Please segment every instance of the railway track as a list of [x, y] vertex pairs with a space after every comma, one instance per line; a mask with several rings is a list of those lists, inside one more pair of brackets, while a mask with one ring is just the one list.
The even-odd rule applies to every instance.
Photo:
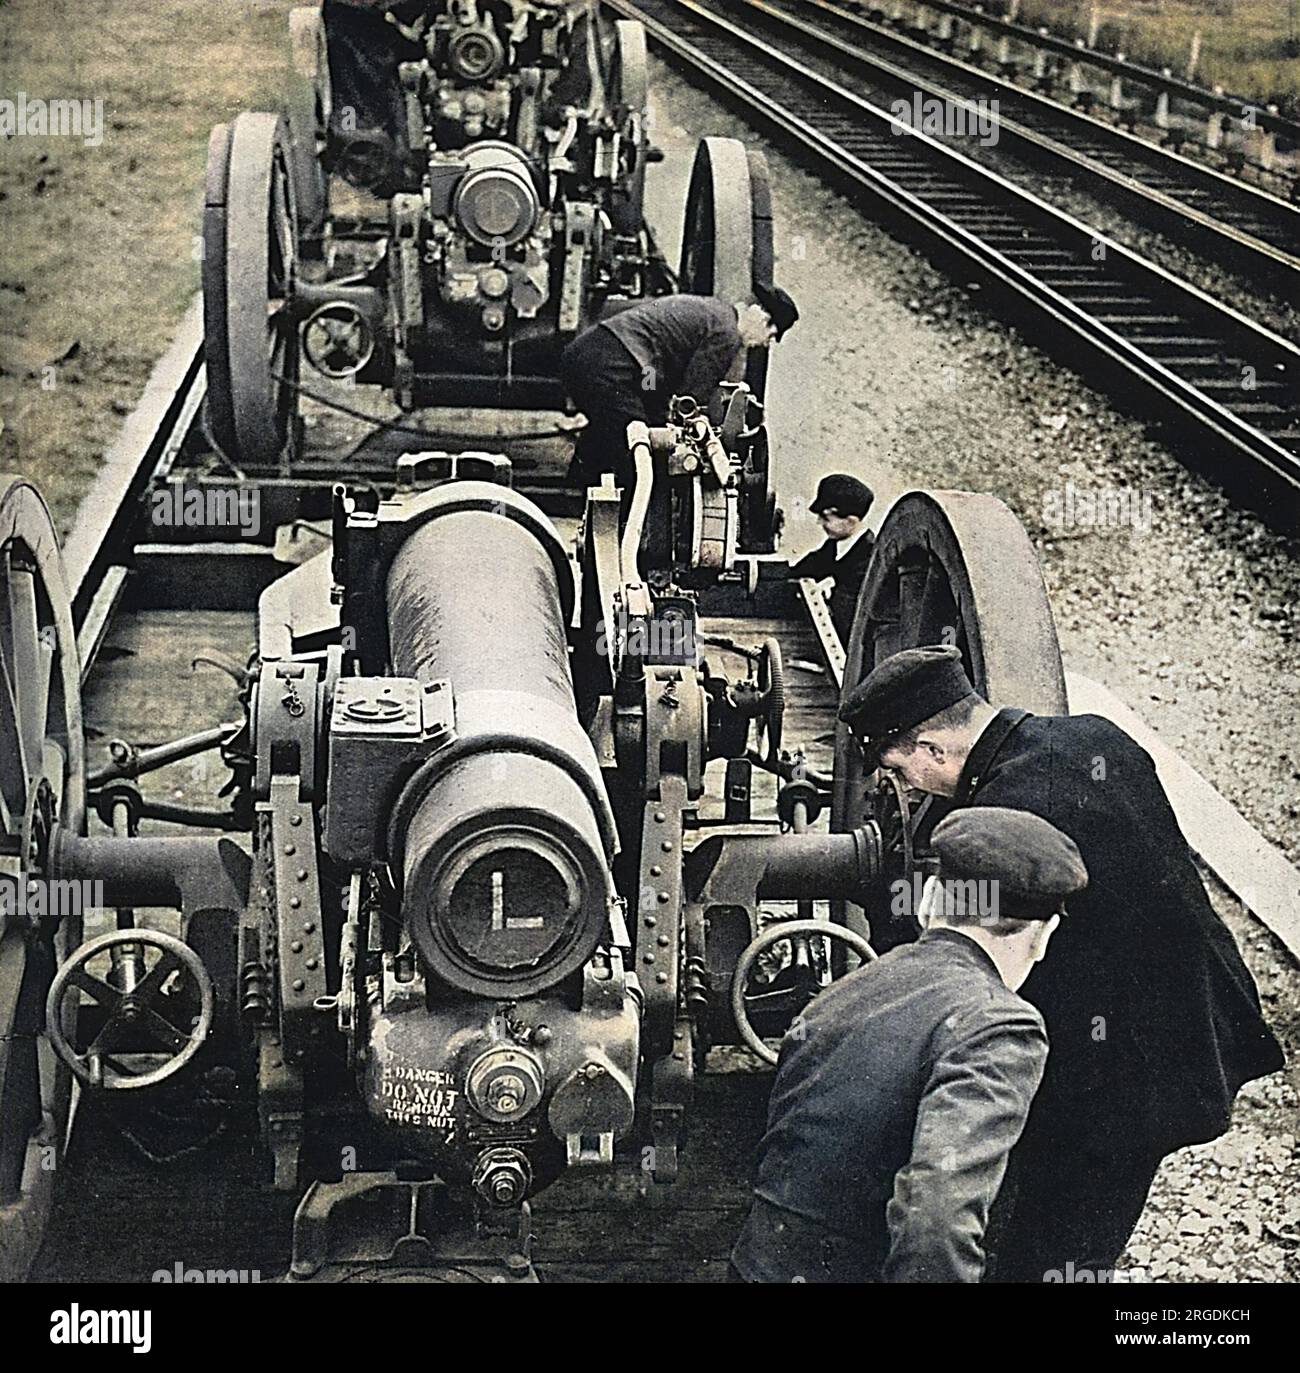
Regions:
[[[1249, 172], [1269, 178], [1284, 194], [1295, 195], [1294, 178], [1275, 160], [1279, 144], [1294, 149], [1300, 141], [1300, 123], [1276, 109], [1199, 84], [1194, 79], [1132, 61], [1124, 53], [1103, 51], [1084, 40], [1050, 32], [1048, 28], [1020, 22], [1015, 12], [1019, 0], [998, 7], [958, 0], [855, 0], [875, 21], [883, 21], [928, 45], [951, 51], [962, 45], [973, 54], [991, 50], [1000, 69], [1019, 72], [1047, 93], [1064, 84], [1075, 100], [1108, 103], [1127, 125], [1143, 127], [1160, 142], [1197, 142], [1217, 163], [1235, 175]], [[1239, 129], [1262, 135], [1252, 147], [1246, 139], [1224, 140], [1225, 124], [1229, 121]], [[1109, 81], [1110, 89], [1104, 93], [1082, 75], [1086, 70]]]
[[780, 135], [894, 233], [918, 244], [965, 281], [975, 280], [1041, 344], [1118, 394], [1123, 403], [1170, 426], [1173, 450], [1287, 528], [1295, 525], [1300, 509], [1300, 350], [1230, 307], [945, 143], [902, 126], [887, 109], [808, 67], [805, 60], [690, 0], [606, 0], [615, 13], [644, 20], [652, 44], [759, 123]]
[[875, 22], [832, 0], [722, 0], [721, 8], [780, 43], [786, 52], [823, 57], [855, 80], [855, 92], [878, 103], [914, 94], [955, 107], [973, 101], [989, 109], [1000, 149], [1066, 177], [1131, 214], [1141, 223], [1237, 269], [1284, 299], [1294, 299], [1300, 284], [1300, 207], [1251, 184], [1208, 167], [1081, 110], [1004, 81], [981, 68]]

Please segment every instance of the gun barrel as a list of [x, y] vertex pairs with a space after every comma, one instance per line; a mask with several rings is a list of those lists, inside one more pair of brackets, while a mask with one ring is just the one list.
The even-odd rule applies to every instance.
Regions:
[[455, 695], [456, 740], [438, 753], [409, 781], [395, 812], [391, 852], [401, 855], [404, 914], [413, 939], [431, 967], [452, 986], [482, 996], [526, 996], [548, 988], [583, 965], [607, 931], [615, 832], [594, 749], [577, 716], [566, 634], [572, 587], [567, 556], [551, 522], [528, 501], [503, 488], [490, 488], [492, 501], [455, 500], [412, 533], [392, 561], [386, 585], [392, 671], [424, 682], [446, 679]]

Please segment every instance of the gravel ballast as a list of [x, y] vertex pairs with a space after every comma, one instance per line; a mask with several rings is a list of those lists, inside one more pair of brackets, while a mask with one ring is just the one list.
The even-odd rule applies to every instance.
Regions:
[[[1038, 547], [1067, 665], [1104, 683], [1141, 716], [1294, 863], [1300, 861], [1300, 647], [1300, 547], [1234, 506], [1133, 418], [997, 321], [920, 257], [865, 220], [853, 204], [771, 149], [780, 281], [798, 300], [802, 321], [775, 352], [767, 391], [781, 499], [788, 516], [786, 547], [797, 555], [819, 539], [807, 505], [822, 472], [856, 471], [876, 490], [875, 523], [899, 494], [919, 486], [993, 491], [1015, 511]], [[1123, 1267], [1133, 1281], [1300, 1280], [1300, 1190], [1296, 1183], [1298, 1104], [1295, 1066], [1242, 1092], [1230, 1134], [1166, 1160]], [[760, 138], [659, 62], [654, 63], [655, 137], [668, 159], [652, 172], [650, 212], [670, 261], [676, 260], [690, 155], [697, 138], [710, 134]], [[1263, 1004], [1294, 1065], [1300, 1036], [1300, 971], [1287, 953], [1233, 898], [1211, 888], [1260, 985]], [[1123, 517], [1100, 526], [1086, 520], [1088, 504], [1107, 496]]]

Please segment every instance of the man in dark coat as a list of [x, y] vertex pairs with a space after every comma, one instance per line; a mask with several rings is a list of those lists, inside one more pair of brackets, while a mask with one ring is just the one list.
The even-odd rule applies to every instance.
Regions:
[[335, 135], [345, 135], [358, 129], [382, 130], [396, 146], [404, 144], [406, 131], [403, 98], [398, 75], [399, 63], [422, 59], [422, 48], [386, 17], [391, 10], [398, 19], [409, 22], [417, 18], [425, 6], [410, 0], [324, 0], [322, 11], [329, 65]]
[[1107, 1281], [1138, 1220], [1159, 1162], [1176, 1148], [1213, 1139], [1228, 1129], [1235, 1094], [1244, 1083], [1282, 1067], [1282, 1052], [1262, 1016], [1255, 985], [1229, 933], [1212, 908], [1150, 756], [1117, 726], [1098, 716], [1038, 717], [1016, 709], [995, 709], [973, 691], [955, 647], [907, 650], [886, 660], [845, 697], [840, 713], [864, 743], [867, 766], [891, 769], [909, 788], [951, 798], [959, 806], [1009, 807], [1034, 812], [1074, 839], [1089, 871], [1089, 888], [1075, 901], [1049, 961], [1026, 982], [1025, 995], [1045, 1016], [1051, 1050], [1046, 1074], [1000, 1196], [990, 1242], [997, 1281], [1059, 1281], [1069, 1265]]
[[810, 510], [817, 516], [827, 537], [822, 545], [791, 565], [791, 577], [831, 583], [829, 600], [832, 619], [842, 644], [847, 645], [855, 613], [859, 593], [874, 546], [874, 536], [865, 523], [875, 495], [866, 484], [850, 474], [834, 473], [822, 478]]
[[705, 408], [719, 384], [726, 379], [742, 347], [760, 348], [780, 339], [799, 317], [789, 294], [772, 285], [755, 285], [756, 304], [733, 304], [719, 298], [686, 294], [663, 296], [641, 301], [580, 333], [562, 354], [561, 377], [567, 392], [589, 420], [580, 440], [576, 460], [587, 480], [611, 470], [625, 489], [630, 488], [633, 471], [626, 438], [628, 424], [638, 420], [653, 425], [663, 425], [671, 397], [689, 395]]
[[917, 942], [894, 950], [840, 980], [814, 1000], [783, 1041], [759, 1161], [753, 1206], [732, 1255], [733, 1278], [749, 1281], [979, 1282], [984, 1269], [983, 1233], [1012, 1146], [1020, 1134], [1048, 1052], [1041, 1016], [1014, 992], [1046, 949], [1064, 902], [1088, 880], [1075, 845], [1045, 821], [1023, 812], [987, 808], [948, 817], [933, 834], [941, 871], [927, 887], [918, 913], [925, 930]]

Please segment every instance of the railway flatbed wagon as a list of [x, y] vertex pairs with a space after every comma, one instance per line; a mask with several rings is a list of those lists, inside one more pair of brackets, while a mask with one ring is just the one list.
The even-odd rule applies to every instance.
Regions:
[[[80, 1123], [67, 1181], [131, 1146], [165, 1173], [152, 1194], [171, 1211], [245, 1184], [262, 1186], [283, 1215], [248, 1243], [298, 1280], [387, 1275], [512, 1279], [580, 1273], [619, 1254], [629, 1273], [654, 1260], [661, 1231], [634, 1225], [637, 1205], [670, 1209], [697, 1101], [700, 1170], [679, 1205], [717, 1215], [740, 1205], [773, 1042], [828, 980], [914, 930], [897, 918], [896, 887], [927, 871], [926, 815], [862, 775], [856, 745], [835, 719], [840, 684], [906, 644], [956, 642], [979, 689], [1047, 711], [1065, 709], [1060, 659], [1042, 582], [1028, 538], [999, 500], [967, 493], [916, 492], [899, 500], [882, 526], [848, 646], [840, 645], [819, 594], [770, 549], [771, 506], [744, 483], [754, 401], [744, 383], [723, 383], [709, 416], [679, 399], [663, 428], [630, 427], [635, 489], [567, 487], [568, 442], [488, 411], [443, 416], [441, 448], [413, 448], [400, 428], [355, 459], [367, 421], [330, 411], [306, 432], [331, 445], [278, 475], [233, 475], [204, 435], [199, 357], [184, 337], [160, 369], [149, 433], [88, 502], [65, 567], [39, 493], [17, 477], [3, 485], [4, 863], [19, 887], [86, 891], [88, 899], [65, 918], [7, 922], [3, 1254], [8, 1276], [30, 1271], [52, 1210], [57, 1224], [44, 1262], [67, 1265], [69, 1240], [43, 1160], [63, 1155], [75, 1102]], [[147, 1225], [131, 1241], [142, 1278], [165, 1266], [148, 1255]], [[700, 1262], [721, 1259], [729, 1226], [714, 1224]]]

